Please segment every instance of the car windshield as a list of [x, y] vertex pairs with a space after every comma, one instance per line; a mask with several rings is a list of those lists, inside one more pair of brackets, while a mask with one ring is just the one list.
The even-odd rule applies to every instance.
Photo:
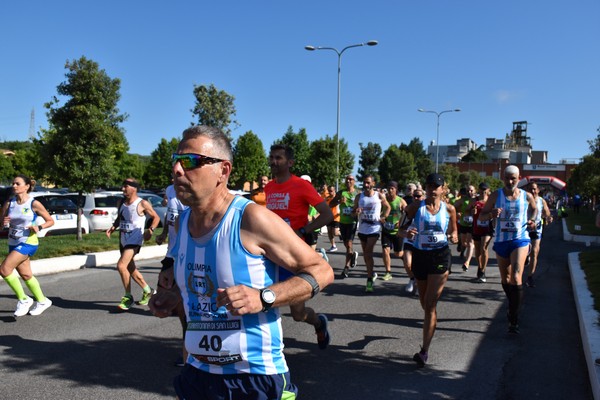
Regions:
[[75, 203], [68, 198], [64, 196], [39, 196], [35, 199], [39, 201], [47, 208], [50, 209], [56, 208], [75, 209], [77, 208]]

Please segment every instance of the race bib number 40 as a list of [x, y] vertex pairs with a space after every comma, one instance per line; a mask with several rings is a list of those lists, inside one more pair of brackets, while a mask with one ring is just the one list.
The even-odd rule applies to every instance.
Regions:
[[234, 363], [243, 360], [241, 352], [240, 339], [241, 341], [241, 319], [230, 319], [206, 321], [192, 321], [188, 323], [185, 338], [185, 344], [186, 350], [196, 358], [202, 362], [210, 364], [223, 365]]

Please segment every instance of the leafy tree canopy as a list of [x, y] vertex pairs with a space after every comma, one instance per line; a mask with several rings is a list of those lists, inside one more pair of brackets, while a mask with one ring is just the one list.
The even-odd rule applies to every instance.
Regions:
[[285, 144], [293, 149], [295, 157], [294, 163], [291, 169], [291, 172], [298, 176], [310, 173], [312, 160], [311, 161], [310, 145], [305, 128], [301, 128], [297, 133], [293, 131], [293, 127], [289, 125], [287, 132], [283, 135], [281, 139], [275, 141], [273, 144]]
[[120, 124], [126, 120], [127, 114], [120, 114], [117, 104], [120, 99], [120, 80], [111, 78], [97, 63], [82, 56], [80, 59], [66, 62], [66, 81], [57, 85], [57, 94], [67, 99], [61, 107], [60, 101], [56, 96], [46, 104], [49, 127], [42, 131], [35, 143], [40, 157], [45, 165], [45, 174], [44, 178], [48, 181], [75, 191], [91, 191], [97, 187], [108, 185], [118, 180], [116, 164], [127, 154], [128, 144]]
[[269, 175], [269, 170], [267, 157], [262, 142], [258, 136], [251, 131], [249, 131], [239, 137], [233, 149], [233, 170], [229, 181], [230, 187], [241, 189], [245, 181], [251, 182], [251, 190], [254, 189], [253, 185], [255, 181], [258, 182], [259, 177], [263, 175]]
[[361, 142], [359, 145], [361, 152], [359, 159], [358, 175], [356, 178], [358, 182], [362, 182], [367, 175], [372, 175], [378, 183], [380, 177], [378, 171], [380, 161], [382, 154], [382, 150], [381, 146], [377, 143], [368, 142], [365, 147]]
[[191, 111], [197, 118], [197, 124], [215, 127], [221, 129], [231, 140], [231, 131], [230, 127], [233, 123], [235, 127], [239, 126], [238, 122], [232, 118], [236, 116], [235, 97], [222, 90], [217, 89], [212, 83], [208, 86], [204, 85], [194, 85], [193, 93], [196, 99], [196, 103], [194, 107]]

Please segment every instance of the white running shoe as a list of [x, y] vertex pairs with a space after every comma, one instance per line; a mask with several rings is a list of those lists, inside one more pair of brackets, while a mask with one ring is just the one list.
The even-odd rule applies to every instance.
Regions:
[[338, 250], [337, 246], [333, 246], [331, 247], [330, 247], [328, 251], [331, 252], [337, 252]]
[[405, 287], [405, 291], [408, 293], [412, 293], [414, 291], [415, 287], [414, 283], [414, 279], [409, 279], [409, 280], [406, 286]]
[[16, 317], [20, 317], [26, 315], [29, 311], [33, 304], [33, 299], [27, 296], [28, 297], [24, 300], [19, 300], [17, 304], [17, 307], [14, 313], [15, 318]]
[[30, 316], [31, 315], [36, 316], [41, 314], [52, 305], [52, 301], [48, 298], [46, 298], [46, 301], [42, 303], [43, 302], [36, 302], [35, 306], [29, 311]]
[[372, 280], [374, 281], [378, 279], [378, 275], [375, 271], [375, 273], [373, 273]]

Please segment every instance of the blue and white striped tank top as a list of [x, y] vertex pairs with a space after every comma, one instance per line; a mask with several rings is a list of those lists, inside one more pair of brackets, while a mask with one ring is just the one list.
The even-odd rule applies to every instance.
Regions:
[[236, 195], [218, 226], [201, 238], [191, 238], [188, 227], [191, 209], [183, 211], [180, 215], [180, 223], [175, 246], [172, 253], [175, 260], [175, 279], [180, 289], [188, 324], [185, 341], [186, 348], [189, 353], [188, 363], [206, 372], [217, 374], [237, 374], [246, 373], [271, 375], [285, 373], [288, 369], [283, 352], [283, 338], [280, 314], [277, 308], [256, 314], [233, 316], [223, 308], [216, 308], [217, 289], [240, 285], [245, 285], [258, 289], [269, 286], [275, 282], [277, 266], [265, 257], [249, 253], [241, 243], [240, 230], [243, 213], [250, 201]]
[[494, 207], [503, 209], [501, 215], [498, 217], [496, 225], [496, 242], [503, 242], [515, 240], [530, 239], [527, 230], [527, 215], [528, 205], [526, 192], [520, 188], [517, 199], [513, 200], [507, 199], [502, 188], [498, 190], [498, 195]]
[[425, 200], [421, 200], [421, 203], [413, 221], [413, 225], [419, 230], [412, 243], [415, 248], [422, 250], [436, 250], [448, 246], [448, 243], [446, 234], [450, 219], [445, 202], [441, 202], [439, 211], [434, 215], [427, 211]]

